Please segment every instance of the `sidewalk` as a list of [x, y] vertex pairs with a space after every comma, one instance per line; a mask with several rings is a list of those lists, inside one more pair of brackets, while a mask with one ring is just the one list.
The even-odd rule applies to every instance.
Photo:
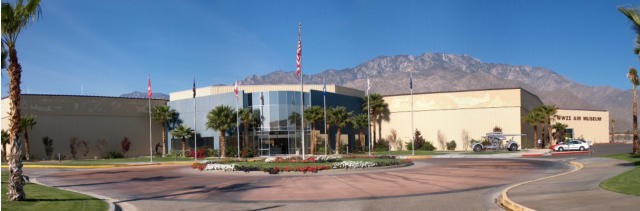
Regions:
[[599, 187], [600, 182], [614, 176], [629, 170], [634, 167], [623, 165], [628, 162], [605, 158], [584, 158], [576, 161], [584, 164], [584, 168], [574, 173], [526, 184], [513, 188], [507, 193], [510, 199], [532, 209], [539, 210], [630, 210], [640, 208], [640, 197], [621, 194], [604, 190]]

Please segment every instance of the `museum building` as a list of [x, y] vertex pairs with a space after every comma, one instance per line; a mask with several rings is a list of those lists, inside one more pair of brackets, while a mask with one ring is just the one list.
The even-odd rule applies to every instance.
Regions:
[[[525, 134], [511, 137], [523, 148], [531, 148], [533, 142], [533, 127], [521, 119], [535, 107], [544, 104], [537, 96], [522, 88], [505, 88], [443, 92], [421, 93], [383, 96], [389, 107], [389, 121], [382, 121], [379, 136], [386, 140], [395, 130], [396, 140], [391, 150], [405, 149], [412, 139], [412, 127], [421, 132], [423, 137], [441, 150], [439, 140], [456, 142], [456, 150], [468, 150], [466, 140], [479, 140], [495, 127], [500, 127], [505, 134]], [[91, 158], [107, 151], [120, 151], [122, 139], [131, 140], [131, 147], [127, 156], [143, 156], [149, 154], [149, 125], [148, 102], [146, 98], [23, 94], [20, 107], [23, 115], [35, 115], [37, 123], [30, 131], [31, 153], [38, 158], [52, 157], [59, 153], [67, 158], [71, 157], [70, 143], [88, 142], [86, 147], [81, 145], [76, 149], [82, 158]], [[233, 86], [210, 86], [197, 88], [195, 98], [191, 89], [170, 93], [170, 100], [151, 99], [151, 106], [167, 104], [178, 112], [183, 125], [196, 129], [198, 148], [219, 148], [219, 132], [206, 126], [208, 113], [217, 106], [226, 105], [234, 109], [251, 109], [260, 119], [259, 124], [250, 125], [246, 131], [249, 144], [262, 156], [285, 154], [301, 154], [302, 140], [299, 116], [301, 109], [300, 85], [241, 85], [236, 96]], [[553, 119], [553, 123], [560, 122], [568, 125], [567, 134], [575, 138], [582, 138], [595, 143], [607, 143], [609, 139], [609, 112], [602, 110], [561, 109]], [[364, 101], [364, 91], [335, 85], [328, 85], [323, 93], [323, 85], [304, 84], [304, 109], [314, 106], [323, 107], [326, 99], [326, 107], [343, 106], [355, 115], [361, 113]], [[347, 127], [341, 131], [340, 141], [352, 151], [359, 141], [357, 131]], [[9, 98], [2, 98], [2, 129], [8, 129]], [[227, 148], [237, 146], [237, 130], [233, 128], [226, 131]], [[161, 142], [161, 126], [153, 121], [152, 126], [153, 147]], [[304, 127], [305, 152], [310, 154], [311, 134], [311, 124]], [[315, 124], [319, 144], [326, 140], [323, 119]], [[334, 148], [337, 132], [334, 125], [328, 129], [329, 148]], [[167, 133], [169, 149], [179, 150], [180, 142]], [[47, 155], [43, 142], [44, 138], [53, 140], [53, 152]], [[245, 127], [240, 124], [241, 142], [245, 139]], [[188, 146], [193, 147], [195, 142], [190, 138]], [[324, 154], [323, 150], [315, 154]]]

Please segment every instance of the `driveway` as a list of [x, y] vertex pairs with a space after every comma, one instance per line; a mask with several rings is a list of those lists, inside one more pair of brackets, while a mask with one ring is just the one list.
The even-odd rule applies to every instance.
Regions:
[[[421, 210], [427, 208], [457, 210], [477, 210], [500, 209], [493, 204], [493, 198], [505, 185], [558, 173], [569, 168], [559, 162], [517, 159], [429, 159], [415, 162], [414, 166], [399, 168], [352, 171], [335, 170], [303, 175], [279, 175], [202, 172], [194, 170], [187, 166], [151, 166], [51, 172], [37, 176], [39, 182], [52, 186], [109, 197], [117, 200], [122, 205], [132, 205], [142, 210], [165, 209], [179, 210], [242, 209], [318, 209], [379, 210], [388, 209]], [[27, 169], [27, 174], [38, 175], [38, 169]]]

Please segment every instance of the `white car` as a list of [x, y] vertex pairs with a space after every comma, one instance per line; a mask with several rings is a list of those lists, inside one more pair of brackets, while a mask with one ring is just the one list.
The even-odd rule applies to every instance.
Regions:
[[557, 151], [577, 150], [581, 151], [585, 151], [590, 149], [590, 143], [582, 140], [577, 140], [573, 139], [575, 140], [568, 140], [564, 142], [565, 143], [561, 142], [560, 143], [552, 146], [552, 150]]

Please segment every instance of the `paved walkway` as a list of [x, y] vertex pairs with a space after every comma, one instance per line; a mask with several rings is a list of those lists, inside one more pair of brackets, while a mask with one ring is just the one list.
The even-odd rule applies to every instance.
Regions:
[[570, 174], [530, 183], [517, 187], [509, 191], [508, 195], [512, 200], [525, 206], [537, 210], [610, 210], [631, 210], [640, 207], [640, 197], [621, 194], [604, 190], [599, 187], [600, 182], [614, 176], [629, 170], [634, 167], [626, 164], [629, 162], [605, 158], [584, 158], [575, 160], [585, 165], [582, 170]]

